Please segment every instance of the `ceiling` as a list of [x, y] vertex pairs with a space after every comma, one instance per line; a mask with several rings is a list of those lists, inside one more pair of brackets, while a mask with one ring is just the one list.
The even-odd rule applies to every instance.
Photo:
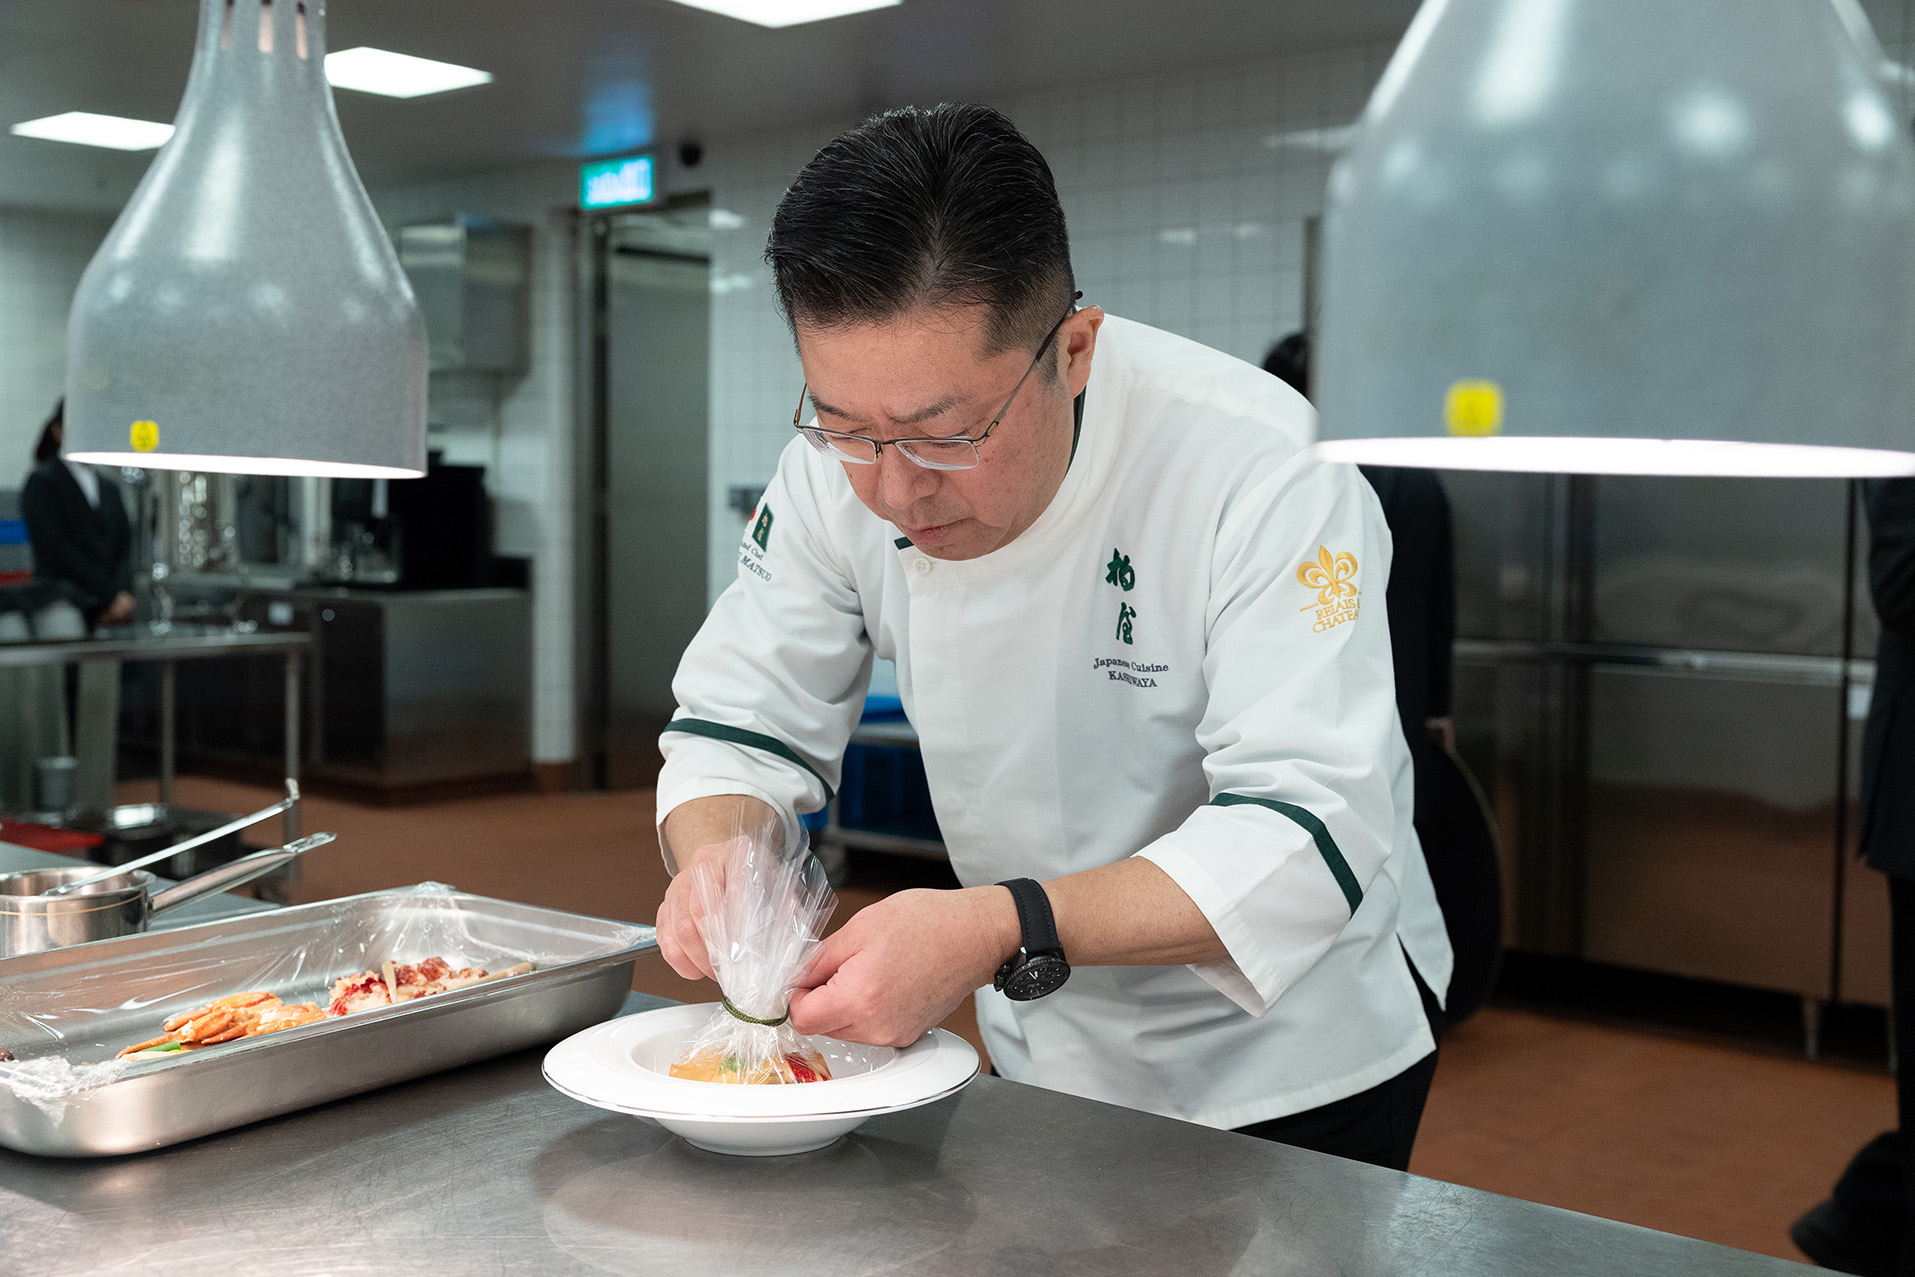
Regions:
[[[345, 138], [368, 185], [479, 170], [536, 158], [573, 158], [751, 131], [794, 121], [833, 119], [905, 102], [968, 98], [989, 100], [1048, 85], [1085, 83], [1156, 70], [1203, 66], [1401, 36], [1417, 0], [1203, 0], [1175, 7], [1152, 0], [907, 0], [899, 7], [773, 31], [658, 0], [329, 0], [327, 44], [332, 49], [366, 45], [482, 68], [495, 75], [493, 84], [404, 102], [342, 91], [335, 96]], [[171, 121], [187, 75], [199, 0], [0, 0], [0, 126], [73, 109]], [[152, 158], [0, 134], [0, 205], [111, 211], [123, 202]]]

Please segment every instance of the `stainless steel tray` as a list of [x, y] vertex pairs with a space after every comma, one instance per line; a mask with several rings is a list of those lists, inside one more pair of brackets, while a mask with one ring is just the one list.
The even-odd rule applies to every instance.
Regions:
[[[48, 1156], [109, 1156], [149, 1150], [564, 1037], [616, 1014], [628, 990], [636, 957], [655, 946], [652, 929], [425, 886], [377, 893], [0, 960], [0, 1041], [21, 1063], [0, 1065], [0, 1146]], [[71, 1070], [65, 1065], [109, 1061], [124, 1046], [153, 1036], [168, 1015], [231, 993], [264, 988], [289, 1001], [324, 1001], [333, 978], [392, 959], [411, 962], [433, 954], [495, 968], [523, 959], [538, 963], [533, 973], [174, 1057]]]

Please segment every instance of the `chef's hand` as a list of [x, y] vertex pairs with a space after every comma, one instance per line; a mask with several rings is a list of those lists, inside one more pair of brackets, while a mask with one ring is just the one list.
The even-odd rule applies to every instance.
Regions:
[[662, 955], [675, 972], [687, 979], [715, 978], [701, 929], [697, 895], [693, 886], [695, 871], [714, 876], [713, 887], [722, 890], [730, 841], [744, 833], [770, 846], [780, 846], [786, 837], [784, 819], [766, 803], [745, 795], [715, 795], [687, 801], [670, 811], [661, 829], [666, 865], [675, 874], [657, 914], [656, 935]]
[[1005, 887], [989, 886], [956, 890], [908, 890], [889, 896], [860, 911], [820, 946], [790, 1005], [792, 1025], [800, 1032], [889, 1047], [906, 1047], [950, 1014], [975, 989], [990, 984], [998, 968], [1022, 943], [1014, 899]]
[[118, 625], [130, 619], [134, 613], [135, 601], [132, 595], [126, 591], [119, 591], [100, 615], [99, 623], [103, 625]]
[[702, 874], [713, 876], [713, 886], [722, 891], [727, 851], [726, 844], [718, 843], [698, 848], [672, 880], [658, 911], [655, 926], [660, 952], [672, 969], [685, 979], [716, 978], [700, 926], [701, 915], [694, 883], [696, 876]]

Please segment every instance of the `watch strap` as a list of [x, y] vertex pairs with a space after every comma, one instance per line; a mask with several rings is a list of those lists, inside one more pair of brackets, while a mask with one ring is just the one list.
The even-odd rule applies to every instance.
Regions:
[[1024, 953], [1027, 957], [1043, 953], [1062, 955], [1061, 941], [1057, 933], [1053, 912], [1046, 893], [1040, 883], [1028, 877], [1003, 881], [999, 884], [1011, 891], [1018, 913]]

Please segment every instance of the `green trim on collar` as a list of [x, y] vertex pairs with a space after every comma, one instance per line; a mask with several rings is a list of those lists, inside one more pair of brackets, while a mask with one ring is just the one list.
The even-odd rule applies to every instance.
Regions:
[[1362, 902], [1363, 892], [1346, 860], [1324, 823], [1305, 808], [1281, 801], [1225, 792], [1212, 800], [1211, 806], [1258, 805], [1271, 809], [1291, 819], [1309, 833], [1346, 899], [1353, 915]]
[[827, 803], [835, 797], [835, 792], [819, 771], [784, 742], [768, 735], [744, 729], [697, 719], [683, 718], [670, 721], [663, 731], [698, 735], [732, 744], [758, 749], [793, 763], [819, 780], [825, 791]]
[[895, 539], [894, 544], [895, 548], [899, 550], [910, 548], [913, 544], [909, 538], [905, 536], [900, 536]]

